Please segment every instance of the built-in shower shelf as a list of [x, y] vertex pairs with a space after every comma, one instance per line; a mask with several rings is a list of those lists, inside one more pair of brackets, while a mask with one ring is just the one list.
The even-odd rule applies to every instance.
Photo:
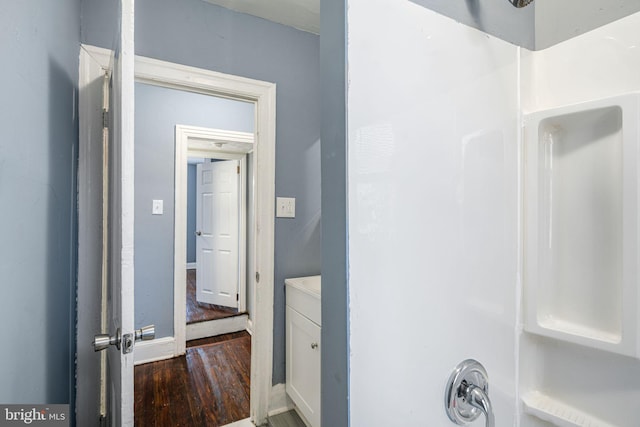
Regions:
[[555, 426], [560, 427], [616, 427], [616, 426], [582, 411], [572, 406], [566, 404], [554, 398], [537, 391], [532, 391], [523, 396], [524, 413], [534, 416]]
[[524, 236], [525, 253], [524, 282], [525, 328], [527, 332], [640, 359], [638, 313], [638, 257], [640, 253], [637, 240], [640, 212], [638, 208], [640, 132], [638, 118], [640, 114], [640, 97], [638, 92], [525, 114]]
[[[577, 323], [571, 322], [549, 317], [545, 319], [538, 319], [538, 325], [546, 330], [544, 335], [554, 338], [562, 340], [567, 336], [575, 337], [575, 341], [580, 339], [596, 341], [605, 344], [618, 344], [621, 340], [621, 333], [612, 333], [593, 328]], [[529, 328], [528, 324], [525, 330], [533, 333], [537, 333], [536, 328]]]

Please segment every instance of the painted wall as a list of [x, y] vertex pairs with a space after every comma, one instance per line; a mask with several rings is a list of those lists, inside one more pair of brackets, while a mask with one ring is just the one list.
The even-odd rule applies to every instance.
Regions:
[[76, 171], [78, 144], [77, 97], [80, 0], [63, 0], [56, 2], [36, 0], [28, 2], [3, 2], [0, 8], [0, 50], [2, 54], [2, 77], [0, 81], [0, 121], [4, 133], [0, 147], [0, 273], [2, 285], [0, 300], [0, 341], [4, 343], [0, 348], [0, 403], [68, 403], [73, 401], [74, 340], [75, 331], [76, 223]]
[[348, 215], [350, 420], [352, 426], [428, 425], [435, 427], [451, 427], [443, 406], [445, 383], [457, 363], [472, 357], [484, 364], [489, 374], [497, 427], [514, 427], [516, 418], [516, 362], [513, 354], [516, 345], [518, 270], [518, 158], [519, 154], [518, 97], [518, 48], [408, 1], [384, 0], [350, 0], [348, 4], [348, 53], [349, 75], [348, 106]]
[[348, 388], [348, 350], [347, 245], [346, 136], [346, 92], [347, 88], [346, 43], [346, 0], [322, 0], [321, 5], [321, 26], [323, 30], [320, 40], [322, 120], [321, 124], [322, 188], [322, 278], [321, 394], [322, 424], [326, 426], [347, 426], [349, 421]]
[[[197, 0], [137, 0], [136, 5], [136, 54], [227, 73], [273, 82], [277, 83], [276, 168], [276, 195], [296, 198], [296, 219], [277, 219], [275, 233], [274, 370], [273, 383], [284, 383], [284, 278], [319, 274], [321, 261], [320, 222], [320, 134], [319, 37], [258, 18], [238, 13]], [[83, 0], [81, 40], [86, 43], [109, 48], [113, 35], [102, 23], [114, 14], [107, 2], [100, 0]]]
[[[180, 124], [236, 131], [253, 132], [254, 120], [254, 104], [220, 98], [144, 84], [136, 82], [135, 154], [135, 328], [155, 323], [157, 337], [173, 336], [174, 218], [174, 181], [175, 125]], [[152, 203], [154, 199], [164, 200], [164, 215], [152, 215]]]
[[[539, 52], [522, 51], [522, 106], [524, 114], [621, 94], [640, 91], [640, 50], [640, 12]], [[596, 417], [608, 425], [631, 427], [638, 425], [636, 403], [640, 398], [640, 360], [617, 355], [603, 351], [524, 333], [521, 342], [521, 379], [520, 391], [523, 396], [532, 391], [542, 391], [559, 402]], [[524, 416], [521, 426], [526, 427], [541, 427], [549, 425], [531, 416]]]
[[196, 263], [196, 238], [195, 234], [196, 228], [196, 200], [197, 168], [196, 164], [189, 164], [187, 172], [187, 258], [186, 263]]

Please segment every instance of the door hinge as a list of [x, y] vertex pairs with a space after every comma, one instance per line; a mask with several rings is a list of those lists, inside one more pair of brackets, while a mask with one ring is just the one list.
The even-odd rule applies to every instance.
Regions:
[[236, 300], [238, 303], [239, 299], [239, 293], [237, 293], [236, 296]]
[[109, 122], [109, 114], [108, 110], [104, 109], [103, 108], [102, 114], [103, 128], [108, 128]]
[[260, 279], [260, 275], [259, 272], [256, 272], [255, 279], [256, 279], [256, 283], [259, 283]]
[[240, 174], [240, 167], [238, 164], [237, 169], [237, 174]]

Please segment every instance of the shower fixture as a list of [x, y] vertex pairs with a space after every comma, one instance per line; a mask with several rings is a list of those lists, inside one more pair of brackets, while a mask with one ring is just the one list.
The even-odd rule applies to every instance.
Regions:
[[515, 7], [520, 8], [524, 7], [530, 4], [533, 0], [509, 0]]

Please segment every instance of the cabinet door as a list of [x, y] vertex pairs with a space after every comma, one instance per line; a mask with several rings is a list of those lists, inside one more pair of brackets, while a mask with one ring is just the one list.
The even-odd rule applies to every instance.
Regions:
[[320, 427], [320, 343], [321, 329], [322, 328], [287, 305], [286, 310], [286, 350], [287, 358], [286, 391], [297, 406], [300, 411], [311, 424], [311, 427]]

